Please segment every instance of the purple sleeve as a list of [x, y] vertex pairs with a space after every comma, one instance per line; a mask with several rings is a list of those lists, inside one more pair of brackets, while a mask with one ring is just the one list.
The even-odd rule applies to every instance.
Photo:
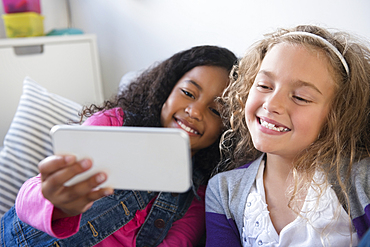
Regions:
[[225, 215], [216, 213], [206, 212], [206, 227], [207, 237], [206, 246], [213, 247], [233, 246], [234, 247], [241, 246], [240, 242], [239, 235], [236, 225], [233, 219], [227, 219]]
[[219, 176], [215, 176], [209, 180], [206, 192], [206, 246], [213, 247], [233, 246], [234, 247], [241, 246], [240, 235], [236, 224], [230, 213], [228, 203], [227, 204], [228, 199], [223, 197], [222, 190], [221, 188], [225, 189], [225, 184], [219, 181]]
[[357, 233], [360, 239], [365, 234], [368, 229], [370, 229], [370, 205], [367, 205], [364, 210], [365, 212], [365, 214], [361, 216], [354, 219], [353, 218], [353, 223], [356, 229]]

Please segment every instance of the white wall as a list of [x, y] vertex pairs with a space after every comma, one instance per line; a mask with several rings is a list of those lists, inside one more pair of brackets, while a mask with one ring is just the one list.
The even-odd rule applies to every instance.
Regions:
[[[317, 24], [327, 27], [333, 27], [352, 32], [370, 39], [370, 0], [312, 0], [308, 1], [292, 0], [131, 0], [70, 0], [74, 27], [82, 29], [85, 33], [96, 33], [98, 38], [98, 44], [105, 94], [106, 98], [116, 92], [120, 78], [125, 73], [132, 70], [137, 70], [148, 66], [154, 62], [162, 60], [178, 51], [202, 44], [212, 44], [224, 46], [235, 52], [238, 56], [242, 56], [249, 45], [256, 40], [262, 37], [263, 33], [272, 31], [277, 27], [285, 27], [300, 24]], [[49, 18], [47, 30], [51, 24], [62, 26], [67, 21], [63, 6], [66, 0], [43, 0], [42, 4], [45, 8], [46, 21]]]
[[73, 21], [76, 27], [82, 28], [84, 31], [97, 33], [102, 67], [102, 73], [106, 97], [114, 92], [121, 76], [127, 71], [140, 69], [149, 65], [156, 61], [164, 59], [176, 52], [199, 44], [214, 44], [224, 46], [230, 49], [240, 56], [244, 54], [247, 47], [255, 40], [261, 38], [263, 33], [271, 31], [280, 26], [290, 26], [298, 24], [318, 24], [329, 27], [334, 27], [355, 32], [370, 39], [370, 0], [312, 0], [308, 1], [292, 0], [135, 0], [71, 0]]
[[[67, 27], [68, 23], [67, 14], [67, 9], [66, 0], [40, 0], [41, 12], [42, 15], [44, 15], [44, 30], [46, 34], [48, 32], [55, 28], [63, 28]], [[1, 18], [0, 25], [0, 38], [6, 38], [4, 24], [3, 25], [3, 20]], [[0, 15], [5, 14], [3, 9], [3, 5], [1, 1], [0, 6]]]

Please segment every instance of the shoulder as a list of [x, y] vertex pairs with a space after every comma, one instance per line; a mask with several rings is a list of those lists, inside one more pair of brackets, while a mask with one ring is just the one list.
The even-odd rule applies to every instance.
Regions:
[[350, 186], [347, 190], [350, 205], [351, 215], [354, 225], [360, 237], [368, 228], [368, 224], [365, 223], [370, 221], [370, 215], [368, 210], [370, 203], [370, 189], [369, 191], [370, 183], [370, 156], [357, 162], [353, 164], [351, 174], [351, 181]]
[[251, 163], [236, 169], [219, 173], [210, 179], [206, 191], [206, 212], [211, 213], [225, 215], [227, 219], [233, 219], [240, 230], [243, 224], [243, 215], [245, 203], [250, 190], [255, 180], [259, 166], [264, 155], [261, 156], [261, 157]]
[[263, 157], [263, 155], [256, 160], [252, 162], [246, 164], [238, 168], [228, 171], [217, 174], [213, 177], [210, 180], [208, 186], [212, 187], [216, 186], [220, 188], [231, 190], [233, 188], [246, 185], [247, 184], [252, 183], [255, 179], [258, 169], [259, 166]]
[[358, 162], [353, 164], [351, 175], [351, 183], [353, 188], [354, 186], [356, 191], [363, 190], [363, 193], [359, 193], [364, 196], [366, 195], [370, 201], [370, 191], [366, 188], [370, 188], [370, 157], [367, 158], [363, 159]]
[[214, 200], [222, 204], [227, 204], [231, 202], [229, 201], [234, 201], [236, 206], [238, 204], [237, 200], [238, 201], [247, 196], [254, 181], [260, 164], [263, 157], [263, 154], [261, 157], [251, 163], [245, 165], [237, 169], [232, 170], [224, 172], [217, 174], [209, 180], [208, 185], [206, 191], [206, 201], [208, 200], [210, 202]]
[[87, 119], [83, 124], [84, 125], [106, 126], [121, 126], [123, 125], [124, 115], [122, 108], [118, 107], [110, 109], [95, 113], [95, 114]]
[[[351, 172], [351, 186], [357, 188], [355, 189], [364, 188], [368, 188], [370, 185], [370, 157], [367, 157], [353, 164]], [[345, 171], [342, 171], [342, 176], [345, 177]], [[367, 192], [368, 196], [370, 196], [370, 192]]]
[[370, 157], [367, 157], [354, 164], [353, 169], [353, 176], [364, 176], [369, 177], [370, 175], [370, 168], [369, 170], [370, 164]]

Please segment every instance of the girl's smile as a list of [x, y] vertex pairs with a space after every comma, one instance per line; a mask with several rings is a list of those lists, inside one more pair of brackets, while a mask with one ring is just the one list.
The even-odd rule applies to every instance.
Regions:
[[[261, 126], [261, 131], [262, 131], [273, 134], [275, 134], [274, 131], [277, 132], [286, 132], [290, 131], [290, 129], [286, 127], [285, 127], [278, 123], [274, 121], [267, 118], [261, 117], [257, 117], [257, 120], [258, 122]], [[274, 130], [270, 132], [267, 132], [267, 130], [266, 129], [270, 130]]]
[[227, 70], [223, 68], [214, 66], [197, 66], [189, 71], [178, 81], [162, 108], [161, 115], [161, 123], [163, 127], [180, 128], [184, 130], [189, 134], [192, 154], [193, 155], [198, 151], [211, 145], [218, 139], [222, 129], [222, 123], [219, 111], [220, 107], [214, 100], [221, 95], [229, 80]]
[[298, 153], [307, 147], [317, 139], [329, 111], [331, 99], [334, 92], [335, 84], [329, 69], [328, 63], [324, 55], [314, 50], [301, 45], [294, 45], [285, 43], [281, 43], [272, 47], [267, 53], [262, 63], [253, 85], [250, 90], [245, 108], [246, 123], [251, 134], [253, 142], [256, 148], [263, 152], [280, 155], [290, 159], [295, 157]]
[[188, 127], [192, 125], [188, 123], [184, 120], [181, 120], [183, 121], [177, 119], [176, 121], [180, 128], [181, 128], [187, 132], [188, 132], [189, 135], [200, 135], [200, 133], [196, 130], [191, 127]]

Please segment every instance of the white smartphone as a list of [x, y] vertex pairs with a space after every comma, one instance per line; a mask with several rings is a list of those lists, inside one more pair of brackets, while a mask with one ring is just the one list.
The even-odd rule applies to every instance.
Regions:
[[54, 154], [58, 155], [67, 154], [71, 154], [76, 155], [77, 159], [90, 158], [93, 163], [93, 167], [87, 171], [74, 177], [65, 183], [66, 186], [70, 186], [86, 179], [96, 173], [102, 171], [106, 172], [108, 176], [107, 181], [98, 187], [110, 186], [116, 189], [175, 192], [185, 192], [191, 187], [192, 181], [192, 168], [190, 146], [188, 134], [184, 130], [171, 128], [139, 127], [86, 126], [76, 125], [56, 125], [50, 130], [53, 146]]

